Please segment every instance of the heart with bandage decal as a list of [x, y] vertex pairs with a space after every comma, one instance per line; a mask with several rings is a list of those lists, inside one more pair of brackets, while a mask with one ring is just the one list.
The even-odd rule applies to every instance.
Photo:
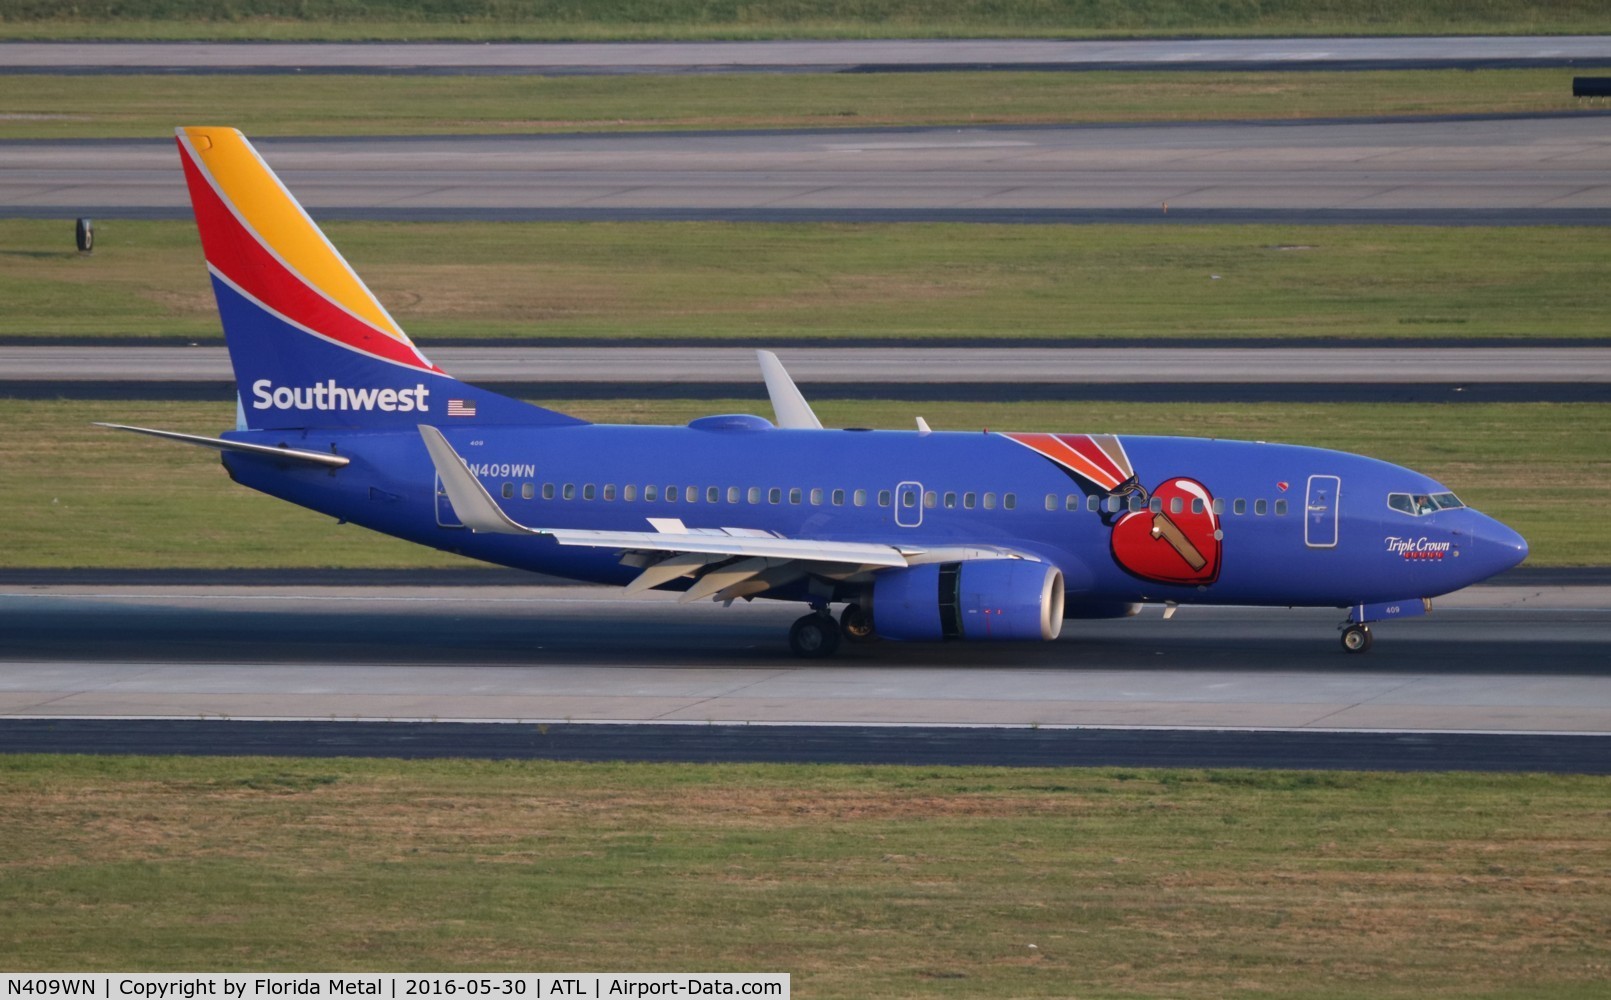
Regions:
[[[1162, 512], [1146, 509], [1125, 514], [1114, 526], [1111, 547], [1114, 558], [1127, 571], [1142, 578], [1164, 583], [1188, 585], [1208, 585], [1217, 579], [1221, 561], [1221, 543], [1217, 516], [1214, 512], [1212, 497], [1201, 483], [1191, 479], [1175, 478], [1166, 481], [1152, 491], [1152, 497], [1162, 502]], [[1199, 510], [1194, 512], [1192, 500], [1201, 501]], [[1173, 510], [1177, 499], [1181, 501], [1179, 511]]]

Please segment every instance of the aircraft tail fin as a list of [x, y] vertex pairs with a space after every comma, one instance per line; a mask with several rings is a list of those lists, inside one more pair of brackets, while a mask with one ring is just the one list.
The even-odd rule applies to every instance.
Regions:
[[450, 423], [576, 424], [578, 419], [456, 381], [419, 350], [240, 132], [221, 127], [187, 127], [176, 130], [178, 147], [236, 379], [245, 424], [248, 429], [319, 427], [414, 428], [422, 419]]

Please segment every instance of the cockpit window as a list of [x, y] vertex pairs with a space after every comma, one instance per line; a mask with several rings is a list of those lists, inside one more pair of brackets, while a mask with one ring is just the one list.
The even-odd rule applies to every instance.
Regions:
[[1426, 493], [1390, 493], [1387, 500], [1389, 508], [1414, 516], [1422, 516], [1441, 510], [1464, 508], [1464, 503], [1453, 493], [1445, 492], [1432, 494]]

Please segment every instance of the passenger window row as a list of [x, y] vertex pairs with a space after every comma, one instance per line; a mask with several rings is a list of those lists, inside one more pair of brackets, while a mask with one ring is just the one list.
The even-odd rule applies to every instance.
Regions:
[[[618, 493], [616, 484], [565, 484], [504, 481], [500, 487], [503, 498], [531, 500], [540, 493], [543, 500], [568, 500], [636, 502], [640, 496], [646, 502], [726, 504], [779, 505], [786, 501], [790, 505], [866, 507], [871, 496], [867, 489], [835, 489], [790, 487], [705, 487], [669, 485], [622, 485]], [[942, 505], [948, 509], [997, 509], [1016, 509], [1015, 493], [975, 492], [945, 492], [942, 498], [935, 490], [923, 492], [921, 500], [925, 508], [932, 509]], [[917, 489], [902, 488], [899, 499], [902, 508], [915, 508], [919, 501]], [[896, 498], [891, 490], [879, 490], [876, 495], [876, 506], [888, 509]]]
[[[1171, 498], [1166, 505], [1162, 497], [1153, 497], [1146, 501], [1133, 494], [1126, 498], [1115, 495], [1101, 496], [1072, 493], [1062, 496], [1049, 492], [1045, 498], [1045, 510], [1052, 511], [1060, 509], [1072, 512], [1083, 509], [1093, 513], [1118, 513], [1122, 511], [1138, 512], [1149, 509], [1155, 513], [1162, 513], [1167, 505], [1169, 513], [1183, 514], [1187, 508], [1186, 499], [1179, 497]], [[1249, 505], [1245, 498], [1237, 498], [1229, 504], [1223, 497], [1212, 500], [1212, 510], [1217, 515], [1225, 514], [1228, 507], [1237, 515], [1247, 515]], [[1252, 506], [1254, 516], [1266, 516], [1272, 506], [1266, 499], [1254, 499]], [[1209, 507], [1202, 498], [1192, 498], [1188, 506], [1193, 514], [1203, 514]], [[1286, 516], [1289, 509], [1288, 499], [1282, 498], [1273, 501], [1274, 516]]]

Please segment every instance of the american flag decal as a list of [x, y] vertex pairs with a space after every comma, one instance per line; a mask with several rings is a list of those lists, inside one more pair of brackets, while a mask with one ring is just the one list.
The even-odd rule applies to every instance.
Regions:
[[447, 404], [447, 417], [476, 417], [476, 403], [472, 400], [448, 399]]

